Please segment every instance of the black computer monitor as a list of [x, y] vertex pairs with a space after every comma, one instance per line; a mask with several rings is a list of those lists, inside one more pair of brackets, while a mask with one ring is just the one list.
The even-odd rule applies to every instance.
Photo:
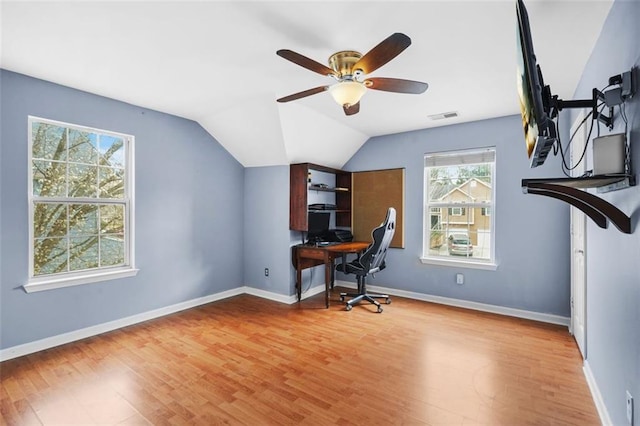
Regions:
[[324, 237], [329, 229], [330, 219], [330, 212], [312, 212], [314, 211], [308, 213], [308, 241], [313, 242], [322, 241]]

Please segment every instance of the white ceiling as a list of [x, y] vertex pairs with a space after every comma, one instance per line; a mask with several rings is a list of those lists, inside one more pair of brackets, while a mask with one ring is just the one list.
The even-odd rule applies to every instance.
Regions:
[[[281, 165], [305, 161], [341, 167], [369, 137], [519, 113], [516, 90], [516, 27], [515, 0], [489, 1], [320, 1], [195, 1], [102, 1], [23, 1], [0, 2], [1, 38], [0, 65], [6, 69], [197, 121], [245, 166]], [[545, 81], [560, 98], [570, 99], [611, 5], [611, 1], [527, 1], [536, 52], [544, 73]], [[370, 75], [428, 82], [429, 89], [419, 96], [369, 90], [362, 99], [360, 113], [347, 117], [327, 92], [284, 104], [275, 103], [277, 98], [334, 81], [276, 56], [277, 49], [290, 49], [324, 64], [331, 54], [341, 50], [357, 50], [364, 54], [395, 31], [408, 34], [413, 44], [393, 60]], [[456, 110], [460, 117], [432, 122], [427, 116]]]

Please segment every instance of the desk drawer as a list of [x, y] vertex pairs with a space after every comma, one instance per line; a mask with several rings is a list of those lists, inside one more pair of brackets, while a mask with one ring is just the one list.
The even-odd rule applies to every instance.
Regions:
[[308, 248], [304, 247], [306, 248], [298, 248], [298, 257], [303, 258], [317, 259], [322, 260], [324, 259], [326, 250], [321, 248]]

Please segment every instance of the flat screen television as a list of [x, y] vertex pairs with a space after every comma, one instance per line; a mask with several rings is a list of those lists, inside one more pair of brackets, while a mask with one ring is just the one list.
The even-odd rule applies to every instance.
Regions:
[[517, 0], [516, 8], [518, 23], [518, 49], [517, 78], [518, 92], [527, 153], [530, 160], [530, 168], [536, 167], [543, 164], [547, 156], [557, 139], [557, 133], [555, 124], [552, 119], [551, 102], [551, 92], [548, 86], [544, 86], [542, 74], [535, 55], [527, 10], [522, 0]]
[[317, 242], [322, 241], [327, 234], [330, 224], [330, 212], [321, 212], [310, 211], [308, 214], [308, 242]]

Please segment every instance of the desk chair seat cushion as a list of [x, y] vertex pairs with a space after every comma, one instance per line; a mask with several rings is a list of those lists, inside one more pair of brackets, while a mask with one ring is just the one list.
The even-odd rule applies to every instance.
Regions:
[[372, 268], [368, 270], [365, 268], [359, 260], [355, 260], [344, 265], [341, 263], [336, 266], [336, 270], [337, 270], [346, 274], [353, 274], [357, 275], [362, 276], [375, 273], [385, 269], [386, 265], [383, 261], [379, 267]]

